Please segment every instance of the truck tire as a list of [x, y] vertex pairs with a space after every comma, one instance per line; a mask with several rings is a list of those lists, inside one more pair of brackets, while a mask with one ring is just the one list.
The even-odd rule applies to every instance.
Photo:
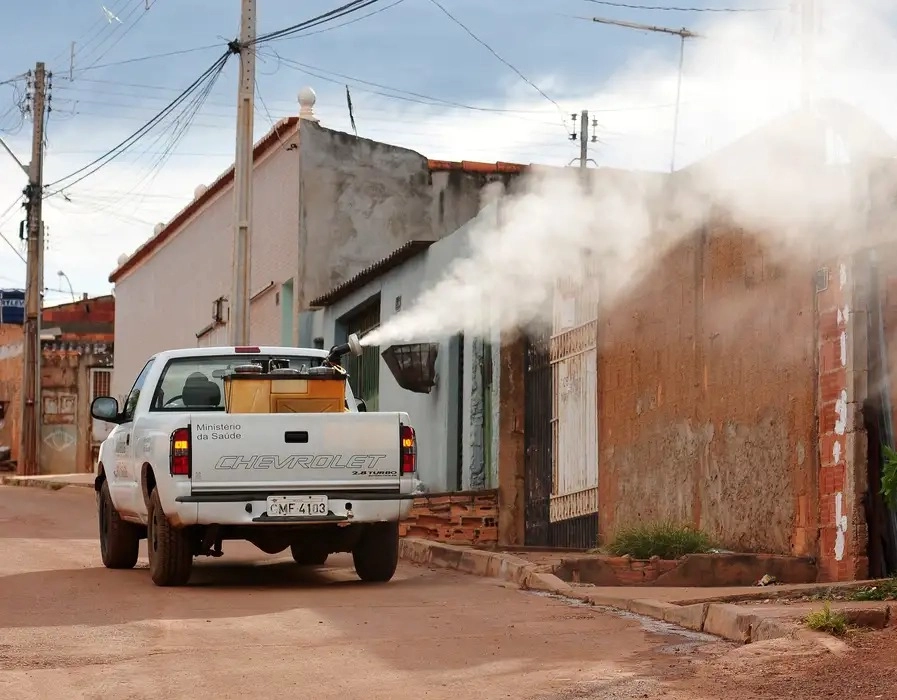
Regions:
[[190, 579], [193, 561], [192, 547], [186, 530], [173, 527], [169, 522], [162, 508], [158, 490], [154, 488], [151, 497], [147, 538], [147, 548], [149, 556], [151, 579], [158, 586], [168, 587], [185, 585]]
[[392, 578], [396, 570], [398, 561], [399, 527], [397, 522], [368, 524], [352, 552], [356, 572], [361, 580], [367, 582], [387, 582]]
[[323, 550], [309, 547], [303, 547], [300, 545], [292, 544], [290, 548], [292, 556], [295, 562], [301, 566], [319, 566], [324, 564], [329, 556], [329, 553]]
[[121, 519], [113, 504], [109, 489], [108, 482], [104, 479], [98, 495], [98, 514], [101, 557], [105, 567], [111, 569], [132, 569], [136, 564], [138, 559], [140, 532], [137, 526]]

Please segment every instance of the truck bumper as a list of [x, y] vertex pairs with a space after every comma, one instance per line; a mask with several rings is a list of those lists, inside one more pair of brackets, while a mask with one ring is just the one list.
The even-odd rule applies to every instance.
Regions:
[[405, 520], [410, 514], [413, 496], [404, 494], [335, 493], [327, 494], [329, 515], [325, 517], [271, 518], [267, 516], [267, 494], [194, 494], [177, 496], [171, 510], [165, 509], [171, 523], [178, 527], [197, 525], [261, 525], [344, 524]]

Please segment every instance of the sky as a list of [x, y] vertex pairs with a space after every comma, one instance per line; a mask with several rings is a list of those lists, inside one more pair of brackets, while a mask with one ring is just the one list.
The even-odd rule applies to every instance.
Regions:
[[[643, 9], [587, 0], [439, 0], [440, 4], [483, 42], [479, 42], [430, 0], [381, 0], [369, 8], [297, 36], [260, 45], [257, 65], [256, 138], [269, 129], [275, 119], [298, 113], [297, 92], [308, 85], [317, 92], [316, 114], [324, 127], [350, 132], [345, 87], [349, 85], [358, 135], [414, 149], [430, 158], [567, 165], [579, 155], [579, 142], [570, 140], [571, 115], [586, 108], [597, 122], [589, 154], [595, 165], [650, 170], [670, 170], [680, 45], [680, 37], [592, 22], [592, 16], [702, 33], [685, 43], [676, 168], [694, 161], [800, 104], [797, 22], [789, 0], [634, 0], [630, 5], [687, 6], [687, 10]], [[0, 135], [24, 164], [30, 159], [31, 122], [19, 111], [26, 82], [17, 78], [43, 60], [53, 72], [44, 179], [48, 184], [81, 168], [136, 131], [209, 67], [238, 32], [240, 0], [67, 0], [45, 0], [40, 3], [6, 3], [2, 30], [5, 49], [0, 56]], [[194, 119], [177, 126], [168, 121], [96, 173], [46, 200], [45, 304], [62, 303], [77, 295], [110, 293], [108, 277], [120, 255], [129, 254], [190, 201], [197, 185], [210, 183], [233, 162], [238, 59], [231, 57]], [[896, 105], [887, 86], [897, 75], [894, 18], [875, 0], [818, 0], [816, 89], [861, 107], [889, 131]], [[26, 178], [6, 152], [0, 152], [0, 234], [0, 287], [22, 287], [26, 277], [17, 227], [24, 214], [17, 205]], [[289, 26], [341, 5], [337, 0], [258, 0], [259, 34]], [[173, 133], [182, 134], [175, 148], [160, 162]], [[710, 12], [725, 7], [745, 12]]]

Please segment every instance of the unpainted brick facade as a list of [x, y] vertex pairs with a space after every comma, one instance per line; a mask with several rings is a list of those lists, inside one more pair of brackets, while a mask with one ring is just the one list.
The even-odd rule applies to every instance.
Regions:
[[700, 230], [673, 248], [626, 298], [603, 312], [599, 333], [599, 440], [600, 536], [606, 541], [616, 529], [648, 521], [671, 520], [698, 524], [727, 547], [740, 551], [804, 555], [815, 551], [816, 375], [815, 295], [813, 269], [776, 259], [755, 237], [741, 230], [721, 225]]
[[428, 494], [415, 499], [410, 518], [401, 524], [399, 533], [403, 536], [416, 537], [454, 544], [463, 544], [492, 545], [498, 542], [498, 492], [494, 490]]
[[[114, 331], [115, 298], [110, 295], [47, 308], [42, 311], [42, 333], [53, 332], [55, 338], [42, 340], [41, 407], [41, 473], [91, 472], [94, 443], [92, 436], [93, 423], [89, 413], [91, 386], [91, 369], [111, 369]], [[3, 406], [3, 415], [0, 419], [0, 445], [10, 447], [13, 462], [17, 459], [20, 447], [22, 374], [24, 369], [22, 325], [0, 325], [0, 402]]]

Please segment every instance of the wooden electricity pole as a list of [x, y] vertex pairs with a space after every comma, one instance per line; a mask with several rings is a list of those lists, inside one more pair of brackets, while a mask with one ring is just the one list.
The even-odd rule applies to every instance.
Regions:
[[233, 346], [250, 345], [250, 307], [252, 192], [253, 158], [253, 131], [255, 74], [256, 0], [241, 0], [241, 29], [239, 41], [232, 43], [232, 49], [240, 55], [240, 71], [238, 89], [238, 105], [234, 175], [234, 189], [235, 219], [232, 290], [230, 304], [230, 341]]
[[29, 182], [25, 190], [27, 215], [27, 272], [25, 296], [24, 341], [24, 369], [22, 387], [21, 441], [17, 471], [24, 475], [38, 474], [40, 470], [41, 372], [40, 316], [42, 303], [44, 245], [42, 211], [44, 123], [46, 99], [46, 75], [44, 63], [38, 62], [35, 67], [32, 106], [33, 131], [32, 140], [32, 154], [29, 170]]

